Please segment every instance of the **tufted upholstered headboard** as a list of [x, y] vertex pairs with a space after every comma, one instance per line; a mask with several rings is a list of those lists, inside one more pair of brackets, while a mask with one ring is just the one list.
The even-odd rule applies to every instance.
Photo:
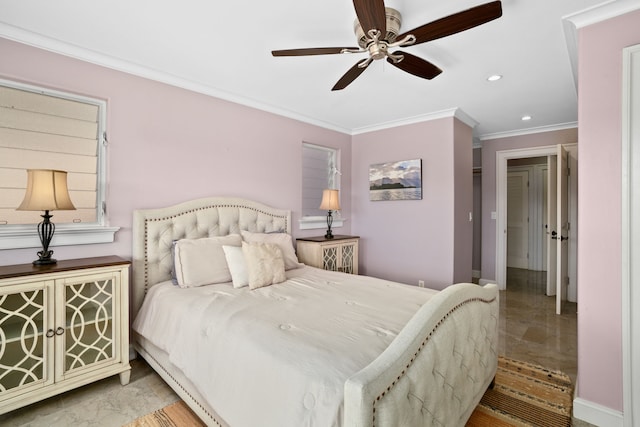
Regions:
[[239, 198], [213, 197], [193, 200], [168, 207], [155, 209], [135, 210], [133, 217], [133, 278], [132, 301], [132, 319], [136, 315], [149, 288], [156, 284], [170, 279], [172, 266], [171, 247], [174, 240], [185, 238], [197, 238], [233, 234], [245, 230], [253, 232], [282, 232], [291, 233], [291, 212], [287, 210], [275, 209], [257, 202]]

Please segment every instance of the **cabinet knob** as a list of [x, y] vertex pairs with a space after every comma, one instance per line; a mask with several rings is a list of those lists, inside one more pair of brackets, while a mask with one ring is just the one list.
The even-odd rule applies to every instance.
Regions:
[[58, 327], [56, 330], [55, 334], [58, 335], [62, 335], [64, 333], [64, 329], [62, 327]]
[[48, 329], [46, 333], [46, 337], [49, 338], [53, 337], [55, 334], [54, 330], [52, 329]]

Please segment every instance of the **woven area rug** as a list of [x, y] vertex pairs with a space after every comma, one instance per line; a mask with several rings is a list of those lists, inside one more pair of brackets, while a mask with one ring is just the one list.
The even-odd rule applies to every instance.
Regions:
[[124, 427], [205, 427], [205, 425], [187, 406], [183, 401], [179, 401], [137, 419], [131, 423]]
[[562, 427], [571, 425], [572, 401], [573, 388], [569, 377], [564, 373], [547, 369], [540, 366], [499, 356], [495, 386], [486, 392], [467, 423], [467, 427], [488, 426], [511, 426]]
[[[501, 356], [498, 361], [498, 369], [494, 388], [487, 391], [468, 422], [467, 427], [504, 427], [509, 426], [562, 427], [571, 425], [572, 389], [570, 378], [562, 372], [550, 370], [540, 366], [506, 358]], [[181, 400], [175, 403], [142, 417], [125, 426], [127, 427], [200, 427], [204, 425], [200, 420]]]

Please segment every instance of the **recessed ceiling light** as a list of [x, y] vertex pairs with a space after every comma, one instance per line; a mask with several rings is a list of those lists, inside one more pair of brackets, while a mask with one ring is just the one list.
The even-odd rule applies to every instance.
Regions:
[[525, 115], [521, 117], [521, 120], [524, 121], [528, 121], [532, 119], [532, 116], [528, 115]]
[[504, 76], [500, 75], [494, 74], [496, 75], [492, 75], [487, 78], [488, 81], [493, 82], [499, 80]]

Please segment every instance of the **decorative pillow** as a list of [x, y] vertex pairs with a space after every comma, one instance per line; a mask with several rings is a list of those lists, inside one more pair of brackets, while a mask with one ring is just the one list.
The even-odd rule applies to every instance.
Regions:
[[285, 269], [288, 270], [302, 267], [304, 264], [300, 264], [297, 257], [294, 249], [291, 235], [284, 233], [254, 233], [242, 230], [241, 233], [244, 241], [250, 243], [269, 243], [278, 245], [281, 250], [285, 265]]
[[244, 256], [242, 247], [238, 246], [231, 246], [223, 245], [223, 249], [229, 270], [231, 275], [234, 288], [240, 288], [249, 285], [249, 279], [248, 272]]
[[278, 245], [270, 243], [252, 243], [242, 242], [242, 249], [247, 267], [250, 289], [255, 289], [273, 284], [282, 282], [286, 280], [285, 267], [281, 249]]
[[226, 245], [239, 247], [242, 243], [241, 235], [233, 234], [232, 235], [195, 239], [182, 239], [175, 242], [174, 255], [174, 265], [177, 282], [180, 287], [194, 287], [211, 284], [231, 282], [232, 278], [230, 273], [222, 246]]
[[172, 241], [171, 250], [171, 261], [172, 259], [170, 275], [171, 273], [171, 280], [174, 285], [179, 286], [176, 274], [175, 263], [175, 247], [178, 240], [174, 240]]

